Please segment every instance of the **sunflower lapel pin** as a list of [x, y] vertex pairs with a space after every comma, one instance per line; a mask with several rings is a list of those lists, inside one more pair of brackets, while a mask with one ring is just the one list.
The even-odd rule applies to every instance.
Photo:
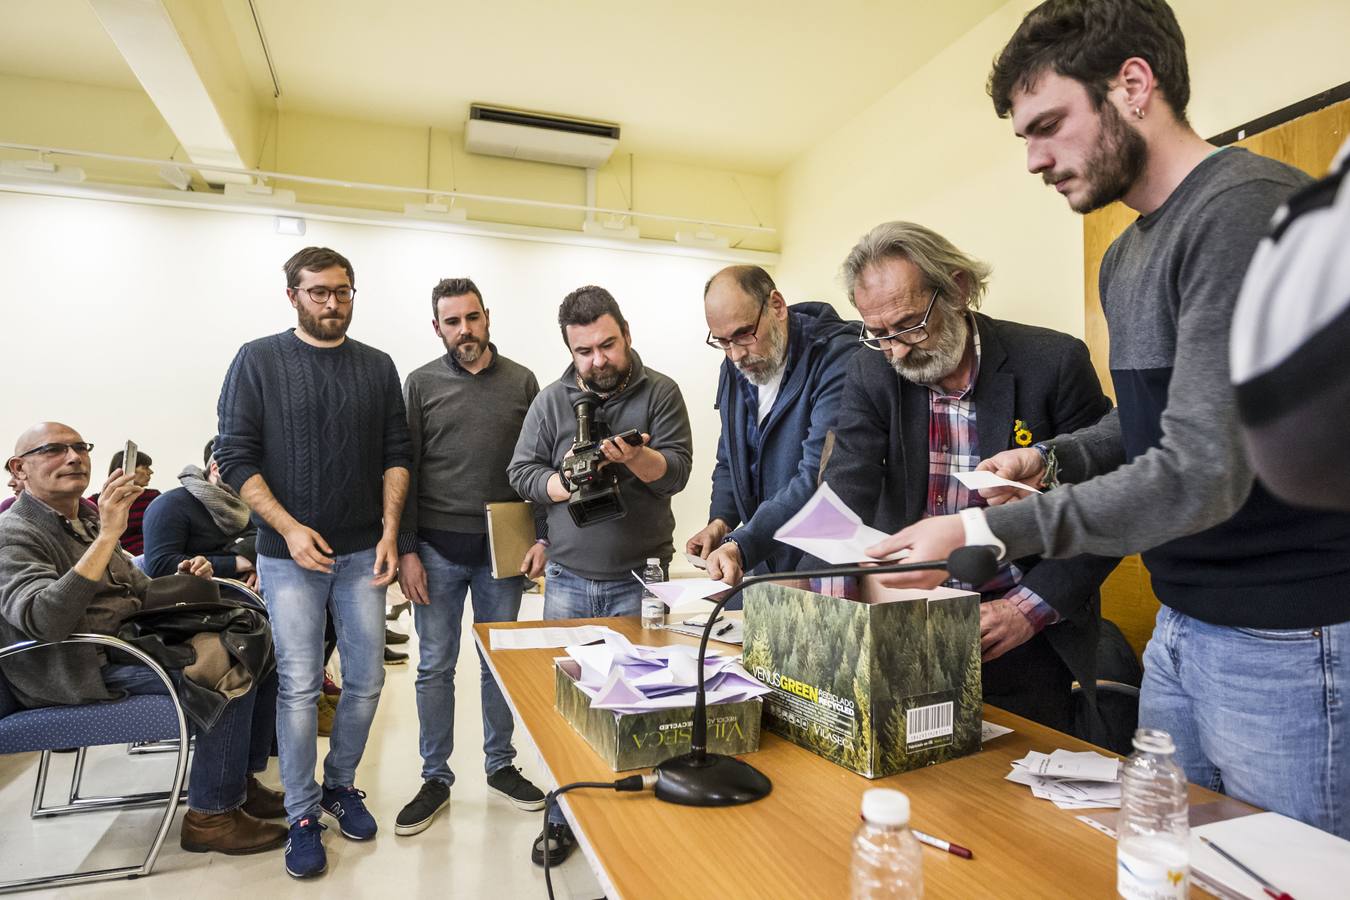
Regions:
[[1013, 435], [1015, 444], [1020, 447], [1028, 447], [1032, 445], [1034, 439], [1032, 432], [1025, 422], [1020, 419], [1016, 419], [1014, 425], [1014, 430]]

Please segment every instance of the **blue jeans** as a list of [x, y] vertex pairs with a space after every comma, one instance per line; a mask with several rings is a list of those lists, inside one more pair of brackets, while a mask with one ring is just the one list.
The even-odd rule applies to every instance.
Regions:
[[639, 615], [643, 588], [642, 583], [632, 576], [616, 580], [593, 580], [577, 574], [550, 560], [545, 567], [546, 580], [543, 619], [569, 619]]
[[330, 574], [304, 569], [291, 560], [259, 556], [257, 566], [260, 584], [270, 615], [278, 669], [278, 703], [276, 728], [287, 814], [291, 823], [318, 811], [322, 792], [314, 777], [317, 755], [317, 700], [322, 687], [325, 609], [332, 615], [341, 659], [342, 687], [324, 766], [324, 782], [328, 787], [353, 786], [384, 682], [385, 588], [372, 584], [375, 552], [373, 548], [336, 557]]
[[1315, 628], [1281, 630], [1228, 627], [1207, 624], [1163, 606], [1158, 615], [1155, 630], [1145, 652], [1139, 726], [1167, 730], [1177, 744], [1177, 759], [1191, 782], [1302, 821], [1345, 838], [1350, 838], [1350, 718], [1343, 693], [1350, 682], [1350, 623]]
[[[545, 567], [546, 580], [543, 619], [572, 619], [639, 615], [643, 590], [641, 582], [632, 577], [615, 580], [592, 580], [577, 574], [550, 560]], [[557, 804], [549, 805], [548, 820], [553, 823], [565, 823], [565, 818]]]
[[[470, 566], [448, 561], [426, 541], [419, 541], [419, 556], [426, 573], [429, 605], [413, 604], [412, 609], [419, 642], [419, 660], [416, 689], [420, 733], [419, 748], [423, 761], [422, 778], [452, 785], [455, 777], [447, 762], [453, 749], [455, 700], [454, 677], [460, 644], [465, 597], [470, 592], [475, 622], [515, 621], [518, 617], [524, 585], [523, 576], [493, 579], [490, 563]], [[480, 684], [486, 773], [491, 774], [511, 764], [517, 753], [511, 744], [514, 722], [500, 689], [480, 653]]]
[[[273, 672], [258, 683], [254, 689], [229, 701], [212, 729], [204, 731], [189, 723], [196, 740], [188, 781], [188, 804], [190, 809], [203, 814], [225, 813], [239, 807], [246, 798], [246, 776], [265, 769], [272, 746], [276, 713], [277, 679]], [[112, 691], [122, 691], [132, 694], [167, 694], [166, 688], [158, 676], [145, 666], [110, 663], [102, 667], [101, 674], [105, 685]], [[181, 679], [181, 671], [174, 670], [169, 673], [176, 685]]]

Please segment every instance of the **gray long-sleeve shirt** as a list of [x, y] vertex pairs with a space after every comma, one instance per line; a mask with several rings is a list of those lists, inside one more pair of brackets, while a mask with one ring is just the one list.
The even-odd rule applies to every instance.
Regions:
[[619, 580], [642, 568], [647, 557], [668, 561], [673, 555], [674, 517], [670, 499], [684, 488], [690, 475], [693, 442], [689, 418], [680, 390], [672, 379], [643, 365], [636, 351], [632, 353], [633, 369], [627, 388], [598, 407], [595, 418], [606, 423], [611, 435], [635, 428], [651, 435], [649, 446], [664, 456], [668, 471], [659, 479], [647, 485], [620, 466], [620, 493], [627, 510], [625, 517], [579, 529], [571, 519], [566, 502], [556, 503], [548, 497], [547, 484], [570, 449], [576, 434], [576, 418], [571, 402], [583, 392], [576, 385], [576, 369], [570, 365], [559, 380], [545, 387], [535, 399], [525, 419], [509, 469], [510, 484], [523, 497], [547, 508], [551, 560], [584, 577], [596, 580]]

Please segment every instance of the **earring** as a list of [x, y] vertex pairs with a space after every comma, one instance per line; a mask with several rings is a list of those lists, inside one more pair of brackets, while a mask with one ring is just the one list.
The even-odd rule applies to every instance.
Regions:
[[1143, 119], [1145, 114], [1141, 108], [1135, 106], [1134, 113], [1138, 119]]

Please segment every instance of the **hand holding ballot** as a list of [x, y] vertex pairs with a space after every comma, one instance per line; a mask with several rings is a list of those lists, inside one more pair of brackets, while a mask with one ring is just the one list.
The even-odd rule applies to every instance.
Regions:
[[966, 485], [980, 490], [981, 497], [987, 500], [991, 507], [1023, 499], [1033, 493], [1039, 493], [1044, 487], [1043, 479], [1046, 473], [1045, 461], [1040, 452], [1033, 448], [1018, 448], [1004, 451], [980, 462], [976, 468], [976, 472], [987, 472], [1002, 480], [1003, 484]]

